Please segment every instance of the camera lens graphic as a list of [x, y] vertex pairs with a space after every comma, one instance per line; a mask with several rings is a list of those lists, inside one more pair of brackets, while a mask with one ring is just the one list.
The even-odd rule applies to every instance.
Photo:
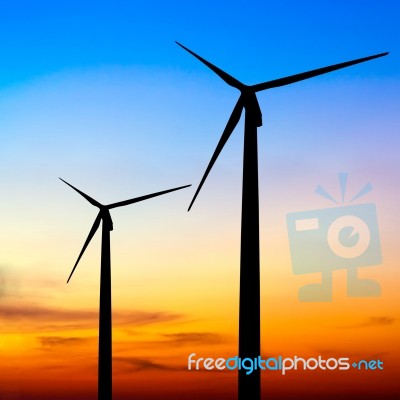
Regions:
[[336, 219], [330, 226], [327, 233], [327, 240], [331, 249], [337, 256], [349, 259], [361, 256], [367, 249], [370, 243], [370, 231], [368, 225], [363, 220], [358, 217], [350, 215], [346, 215]]

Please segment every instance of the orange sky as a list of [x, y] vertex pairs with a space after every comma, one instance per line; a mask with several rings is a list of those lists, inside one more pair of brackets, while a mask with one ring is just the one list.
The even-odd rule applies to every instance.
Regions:
[[[383, 392], [390, 394], [399, 389], [395, 378], [399, 373], [398, 312], [394, 305], [398, 295], [391, 280], [380, 279], [385, 294], [379, 298], [347, 298], [345, 291], [345, 271], [334, 272], [334, 301], [330, 303], [300, 303], [296, 296], [296, 289], [303, 280], [286, 273], [277, 274], [278, 278], [287, 279], [287, 284], [281, 294], [273, 290], [272, 271], [267, 271], [263, 262], [262, 287], [262, 351], [266, 356], [301, 357], [348, 357], [352, 360], [379, 359], [384, 362], [384, 371], [288, 371], [284, 377], [279, 371], [267, 371], [262, 374], [263, 398], [289, 398], [299, 393], [319, 396], [323, 393], [337, 394], [352, 391], [358, 395], [364, 392], [372, 396]], [[208, 372], [186, 371], [188, 354], [196, 353], [198, 357], [230, 357], [237, 354], [237, 297], [231, 287], [223, 290], [226, 300], [212, 283], [200, 302], [195, 295], [187, 295], [185, 303], [167, 302], [160, 297], [151, 307], [121, 307], [119, 299], [113, 313], [113, 330], [114, 388], [116, 399], [128, 399], [140, 394], [140, 398], [154, 399], [162, 394], [166, 398], [183, 398], [194, 389], [200, 398], [233, 398], [236, 392], [236, 371]], [[58, 284], [57, 296], [50, 281], [25, 280], [24, 286], [1, 302], [0, 315], [3, 325], [0, 347], [2, 355], [0, 374], [2, 393], [14, 393], [14, 398], [53, 398], [61, 387], [66, 399], [71, 395], [88, 400], [95, 396], [97, 382], [97, 297], [95, 292], [78, 307], [68, 306], [68, 299], [77, 295], [73, 285]], [[21, 296], [26, 289], [32, 295], [40, 289], [42, 299]], [[191, 287], [188, 282], [177, 283], [168, 290], [178, 291], [182, 285]], [[378, 268], [362, 273], [369, 277], [379, 276]], [[229, 286], [237, 286], [237, 278], [231, 279]], [[220, 284], [224, 275], [220, 271]], [[12, 279], [9, 283], [10, 291], [13, 284]]]

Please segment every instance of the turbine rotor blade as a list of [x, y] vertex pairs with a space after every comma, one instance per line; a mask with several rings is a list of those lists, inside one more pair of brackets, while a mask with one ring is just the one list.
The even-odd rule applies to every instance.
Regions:
[[239, 121], [244, 104], [243, 103], [242, 96], [240, 96], [238, 101], [235, 106], [224, 130], [215, 150], [209, 163], [199, 185], [191, 202], [189, 206], [188, 210], [189, 212], [200, 191], [207, 177], [224, 146], [228, 140], [234, 129]]
[[215, 73], [229, 85], [236, 88], [240, 90], [243, 90], [246, 86], [235, 78], [230, 75], [214, 65], [203, 58], [186, 47], [179, 43], [180, 42], [175, 41], [178, 45], [198, 59]]
[[377, 58], [385, 56], [390, 53], [387, 52], [379, 54], [350, 61], [337, 64], [293, 75], [262, 83], [253, 85], [250, 87], [256, 92], [290, 84], [303, 80], [344, 68], [360, 63], [362, 63]]
[[82, 256], [90, 242], [97, 230], [100, 224], [101, 218], [100, 212], [96, 218], [87, 238], [82, 249], [74, 266], [67, 281], [67, 283], [68, 283], [72, 276]]
[[148, 199], [175, 191], [183, 189], [192, 186], [190, 185], [186, 185], [179, 187], [175, 188], [154, 193], [142, 196], [127, 200], [110, 204], [110, 205], [105, 206], [108, 210], [114, 208], [124, 206], [135, 203], [143, 201]]
[[89, 202], [93, 205], [100, 208], [103, 206], [98, 202], [89, 196], [73, 186], [61, 178], [58, 178], [65, 183], [80, 194], [82, 196]]

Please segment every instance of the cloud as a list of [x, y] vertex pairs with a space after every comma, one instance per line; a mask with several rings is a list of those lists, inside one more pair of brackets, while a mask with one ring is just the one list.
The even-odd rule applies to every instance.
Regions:
[[[46, 330], [85, 329], [89, 329], [97, 327], [99, 314], [97, 310], [81, 310], [61, 308], [52, 308], [29, 304], [19, 304], [18, 306], [9, 304], [2, 304], [0, 311], [0, 320], [4, 326], [3, 330], [15, 329], [17, 325], [20, 330], [23, 325], [24, 330], [37, 330], [41, 331]], [[140, 326], [152, 324], [163, 323], [176, 320], [183, 318], [183, 315], [159, 311], [128, 311], [118, 310], [113, 312], [113, 326]]]
[[33, 305], [24, 305], [22, 304], [18, 306], [10, 305], [5, 305], [0, 308], [0, 319], [11, 321], [21, 321], [25, 320], [44, 321], [62, 321], [70, 319], [79, 320], [95, 319], [97, 317], [97, 313], [93, 311], [88, 311], [70, 310], [61, 308], [57, 309]]
[[371, 360], [382, 359], [391, 354], [384, 351], [371, 353], [367, 353], [362, 349], [358, 350], [353, 347], [352, 349], [343, 349], [345, 350], [339, 349], [313, 349], [316, 355], [320, 355], [326, 358], [330, 358], [331, 357], [335, 358], [346, 357], [364, 359]]
[[152, 339], [148, 341], [148, 335], [142, 331], [127, 330], [123, 330], [127, 335], [136, 337], [134, 342], [130, 342], [130, 346], [134, 343], [133, 345], [141, 348], [168, 347], [186, 347], [218, 345], [231, 342], [231, 336], [210, 332], [187, 332], [165, 333], [160, 333]]
[[379, 317], [371, 317], [366, 321], [357, 324], [346, 326], [340, 327], [340, 329], [348, 329], [367, 328], [374, 327], [387, 326], [391, 325], [395, 323], [396, 319], [392, 317], [381, 316]]
[[85, 343], [91, 340], [91, 338], [85, 337], [71, 337], [51, 336], [40, 336], [36, 338], [40, 343], [41, 347], [46, 348], [52, 348], [61, 346], [62, 347], [72, 345], [77, 345]]
[[395, 318], [391, 317], [370, 317], [369, 321], [361, 325], [362, 327], [377, 326], [382, 326], [391, 325], [395, 322]]
[[113, 357], [113, 361], [121, 364], [127, 367], [132, 371], [147, 371], [151, 370], [158, 371], [170, 371], [179, 370], [183, 368], [180, 368], [160, 363], [147, 359], [140, 358], [134, 357]]
[[206, 332], [178, 332], [180, 333], [165, 334], [161, 335], [167, 340], [165, 341], [168, 345], [177, 346], [183, 346], [189, 344], [208, 344], [206, 345], [214, 344], [218, 344], [226, 342], [226, 338], [222, 335], [214, 333]]
[[[324, 348], [326, 349], [313, 349], [316, 353], [317, 354], [327, 358], [329, 357], [333, 357], [342, 356], [341, 350], [337, 349], [330, 349]], [[346, 351], [346, 356], [352, 355]]]
[[113, 313], [113, 318], [117, 325], [145, 325], [172, 321], [183, 318], [183, 315], [170, 313], [166, 312], [158, 312], [136, 311], [129, 312], [127, 311], [117, 311]]

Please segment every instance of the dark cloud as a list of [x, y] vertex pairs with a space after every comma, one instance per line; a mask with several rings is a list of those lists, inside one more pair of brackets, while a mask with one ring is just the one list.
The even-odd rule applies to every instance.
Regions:
[[[206, 346], [223, 344], [231, 342], [232, 338], [230, 336], [209, 332], [188, 332], [166, 333], [159, 333], [157, 337], [151, 340], [147, 340], [147, 335], [142, 332], [127, 329], [123, 331], [128, 335], [138, 338], [134, 341], [134, 345], [141, 348], [168, 347], [177, 347], [194, 346], [199, 347], [203, 345]], [[144, 340], [140, 340], [143, 336]]]
[[395, 318], [391, 317], [370, 317], [369, 321], [361, 325], [362, 327], [377, 326], [382, 326], [391, 325], [395, 322]]
[[71, 368], [70, 364], [48, 364], [44, 365], [37, 365], [35, 368], [35, 369], [46, 370], [44, 371], [48, 370], [53, 371], [57, 369], [58, 370], [63, 370], [65, 369], [69, 371], [71, 370]]
[[369, 353], [361, 349], [360, 351], [353, 348], [349, 350], [347, 348], [343, 350], [341, 349], [313, 349], [316, 355], [321, 356], [327, 358], [334, 357], [332, 358], [348, 357], [362, 359], [371, 360], [382, 359], [391, 354], [385, 351], [379, 352]]
[[166, 312], [156, 312], [136, 311], [128, 312], [118, 311], [113, 313], [113, 320], [116, 324], [123, 325], [136, 325], [134, 326], [153, 324], [167, 322], [177, 320], [183, 318], [183, 316], [179, 314], [175, 314]]
[[393, 325], [395, 323], [396, 319], [392, 317], [382, 316], [378, 317], [371, 317], [366, 321], [357, 324], [346, 326], [340, 327], [340, 329], [350, 329], [363, 328], [376, 327]]
[[391, 355], [389, 352], [387, 352], [381, 351], [383, 352], [379, 352], [367, 354], [368, 355], [363, 354], [364, 358], [369, 359], [382, 359], [387, 357]]
[[209, 345], [214, 344], [218, 344], [226, 342], [226, 338], [222, 335], [208, 332], [178, 332], [180, 333], [165, 334], [161, 335], [166, 339], [166, 341], [169, 345], [176, 346], [183, 346], [189, 344], [205, 344]]
[[20, 306], [7, 305], [7, 306], [0, 308], [0, 318], [8, 320], [22, 320], [26, 319], [43, 320], [54, 320], [52, 319], [62, 320], [72, 318], [81, 320], [91, 319], [96, 317], [97, 313], [93, 311], [82, 311], [74, 310], [49, 308], [32, 305], [18, 305]]
[[113, 361], [119, 363], [128, 368], [132, 371], [147, 371], [151, 370], [160, 371], [172, 371], [176, 370], [181, 369], [173, 366], [156, 362], [149, 359], [145, 359], [136, 357], [113, 357]]
[[328, 349], [324, 348], [326, 349], [313, 349], [317, 355], [320, 355], [327, 358], [332, 357], [338, 357], [354, 355], [354, 353], [351, 354], [348, 352], [347, 351], [343, 352], [342, 353], [340, 349]]
[[[25, 330], [34, 329], [41, 330], [80, 329], [97, 327], [98, 322], [98, 311], [90, 310], [78, 310], [62, 308], [52, 308], [29, 304], [21, 304], [17, 305], [3, 304], [0, 310], [0, 319], [5, 329], [23, 325]], [[152, 324], [163, 323], [176, 320], [183, 318], [182, 315], [159, 311], [154, 312], [140, 311], [115, 311], [113, 314], [113, 327], [124, 326], [140, 326]]]
[[52, 348], [61, 346], [62, 347], [72, 345], [77, 345], [85, 343], [91, 340], [91, 338], [85, 337], [71, 337], [51, 336], [40, 336], [36, 338], [39, 342], [42, 347], [45, 348]]

